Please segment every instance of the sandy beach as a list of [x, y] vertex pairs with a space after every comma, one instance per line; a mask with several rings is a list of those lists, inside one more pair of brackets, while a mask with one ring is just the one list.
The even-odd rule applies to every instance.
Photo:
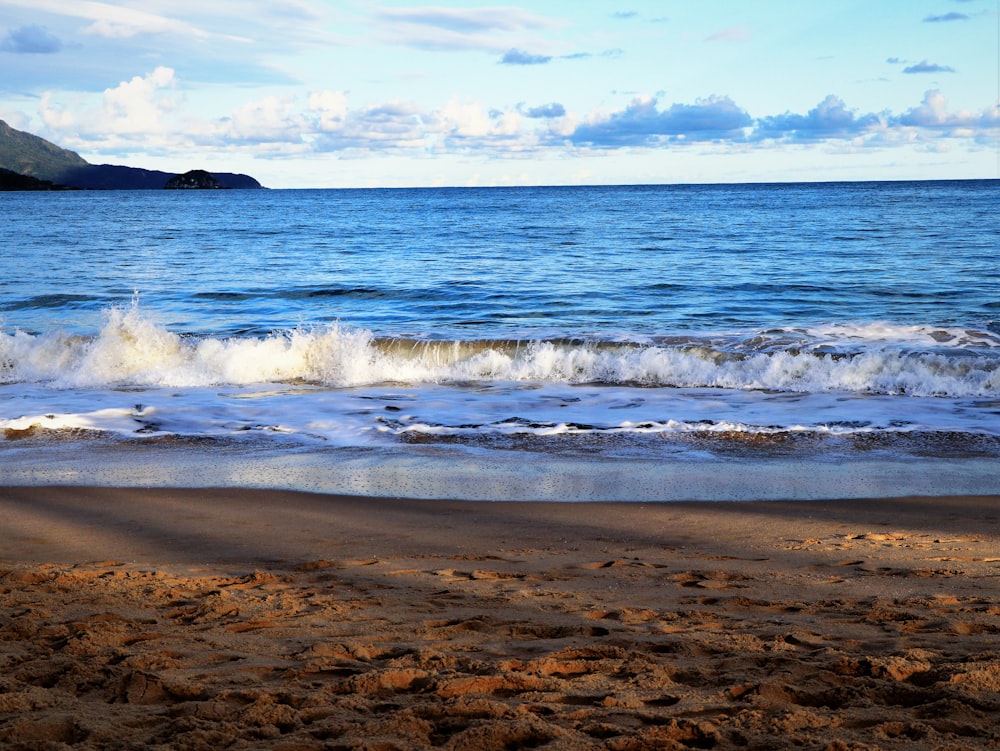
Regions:
[[473, 503], [312, 495], [282, 491], [9, 487], [0, 489], [0, 739], [4, 749], [554, 749], [1000, 749], [1000, 497], [909, 498], [820, 502], [607, 504], [603, 503]]

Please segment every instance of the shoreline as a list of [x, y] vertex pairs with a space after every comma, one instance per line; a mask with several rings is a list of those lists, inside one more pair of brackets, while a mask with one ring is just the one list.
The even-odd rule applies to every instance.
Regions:
[[994, 457], [933, 457], [841, 456], [837, 458], [757, 456], [750, 454], [732, 458], [688, 459], [638, 457], [562, 456], [520, 451], [479, 453], [438, 446], [296, 448], [256, 439], [233, 441], [177, 437], [149, 443], [105, 441], [0, 441], [4, 485], [128, 488], [252, 488], [256, 491], [284, 491], [364, 497], [490, 502], [624, 502], [628, 503], [864, 500], [910, 496], [1000, 496], [1000, 462]]
[[[801, 500], [675, 501], [471, 501], [372, 496], [238, 487], [119, 487], [60, 485], [0, 486], [0, 502], [5, 510], [6, 539], [0, 561], [30, 560], [31, 551], [48, 562], [79, 563], [106, 557], [161, 563], [166, 558], [180, 563], [237, 561], [246, 563], [297, 562], [330, 554], [329, 544], [352, 555], [361, 552], [360, 539], [397, 540], [398, 551], [446, 553], [450, 546], [474, 548], [493, 547], [501, 537], [514, 547], [521, 542], [544, 546], [549, 535], [562, 540], [570, 531], [591, 542], [614, 535], [658, 544], [678, 535], [691, 536], [713, 546], [754, 546], [756, 537], [776, 542], [779, 531], [792, 537], [810, 530], [900, 526], [960, 534], [1000, 534], [1000, 495], [949, 495]], [[460, 535], [452, 542], [441, 535], [450, 530]], [[86, 556], [92, 550], [102, 550], [101, 556]]]
[[138, 745], [180, 748], [394, 749], [535, 747], [549, 749], [792, 748], [921, 750], [1000, 747], [1000, 664], [995, 651], [1000, 611], [1000, 496], [920, 497], [837, 501], [612, 503], [437, 501], [313, 494], [280, 490], [0, 486], [4, 540], [0, 556], [0, 741], [13, 749]]

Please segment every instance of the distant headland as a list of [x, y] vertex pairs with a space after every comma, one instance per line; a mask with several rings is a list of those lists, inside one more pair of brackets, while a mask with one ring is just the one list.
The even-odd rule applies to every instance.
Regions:
[[192, 170], [180, 175], [176, 175], [168, 180], [163, 188], [171, 190], [184, 189], [195, 189], [199, 190], [210, 189], [224, 189], [225, 187], [211, 174], [203, 170]]
[[156, 190], [168, 188], [221, 189], [262, 189], [261, 184], [254, 178], [245, 174], [223, 173], [209, 173], [202, 170], [194, 170], [180, 174], [108, 164], [98, 165], [90, 164], [75, 152], [64, 149], [35, 135], [12, 128], [0, 119], [0, 190]]

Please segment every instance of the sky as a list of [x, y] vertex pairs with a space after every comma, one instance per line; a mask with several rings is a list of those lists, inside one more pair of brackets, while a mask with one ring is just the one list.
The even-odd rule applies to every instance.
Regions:
[[77, 152], [88, 161], [181, 172], [191, 169], [248, 173], [270, 188], [544, 185], [1000, 178], [1000, 0], [587, 0], [511, 3], [283, 0], [0, 0], [0, 119]]

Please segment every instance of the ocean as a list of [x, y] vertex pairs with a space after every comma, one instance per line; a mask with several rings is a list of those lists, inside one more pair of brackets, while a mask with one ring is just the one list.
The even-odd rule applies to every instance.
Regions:
[[1000, 181], [438, 189], [0, 193], [5, 239], [0, 255], [0, 475], [2, 484], [234, 485], [419, 498], [637, 501], [837, 498], [1000, 491]]

